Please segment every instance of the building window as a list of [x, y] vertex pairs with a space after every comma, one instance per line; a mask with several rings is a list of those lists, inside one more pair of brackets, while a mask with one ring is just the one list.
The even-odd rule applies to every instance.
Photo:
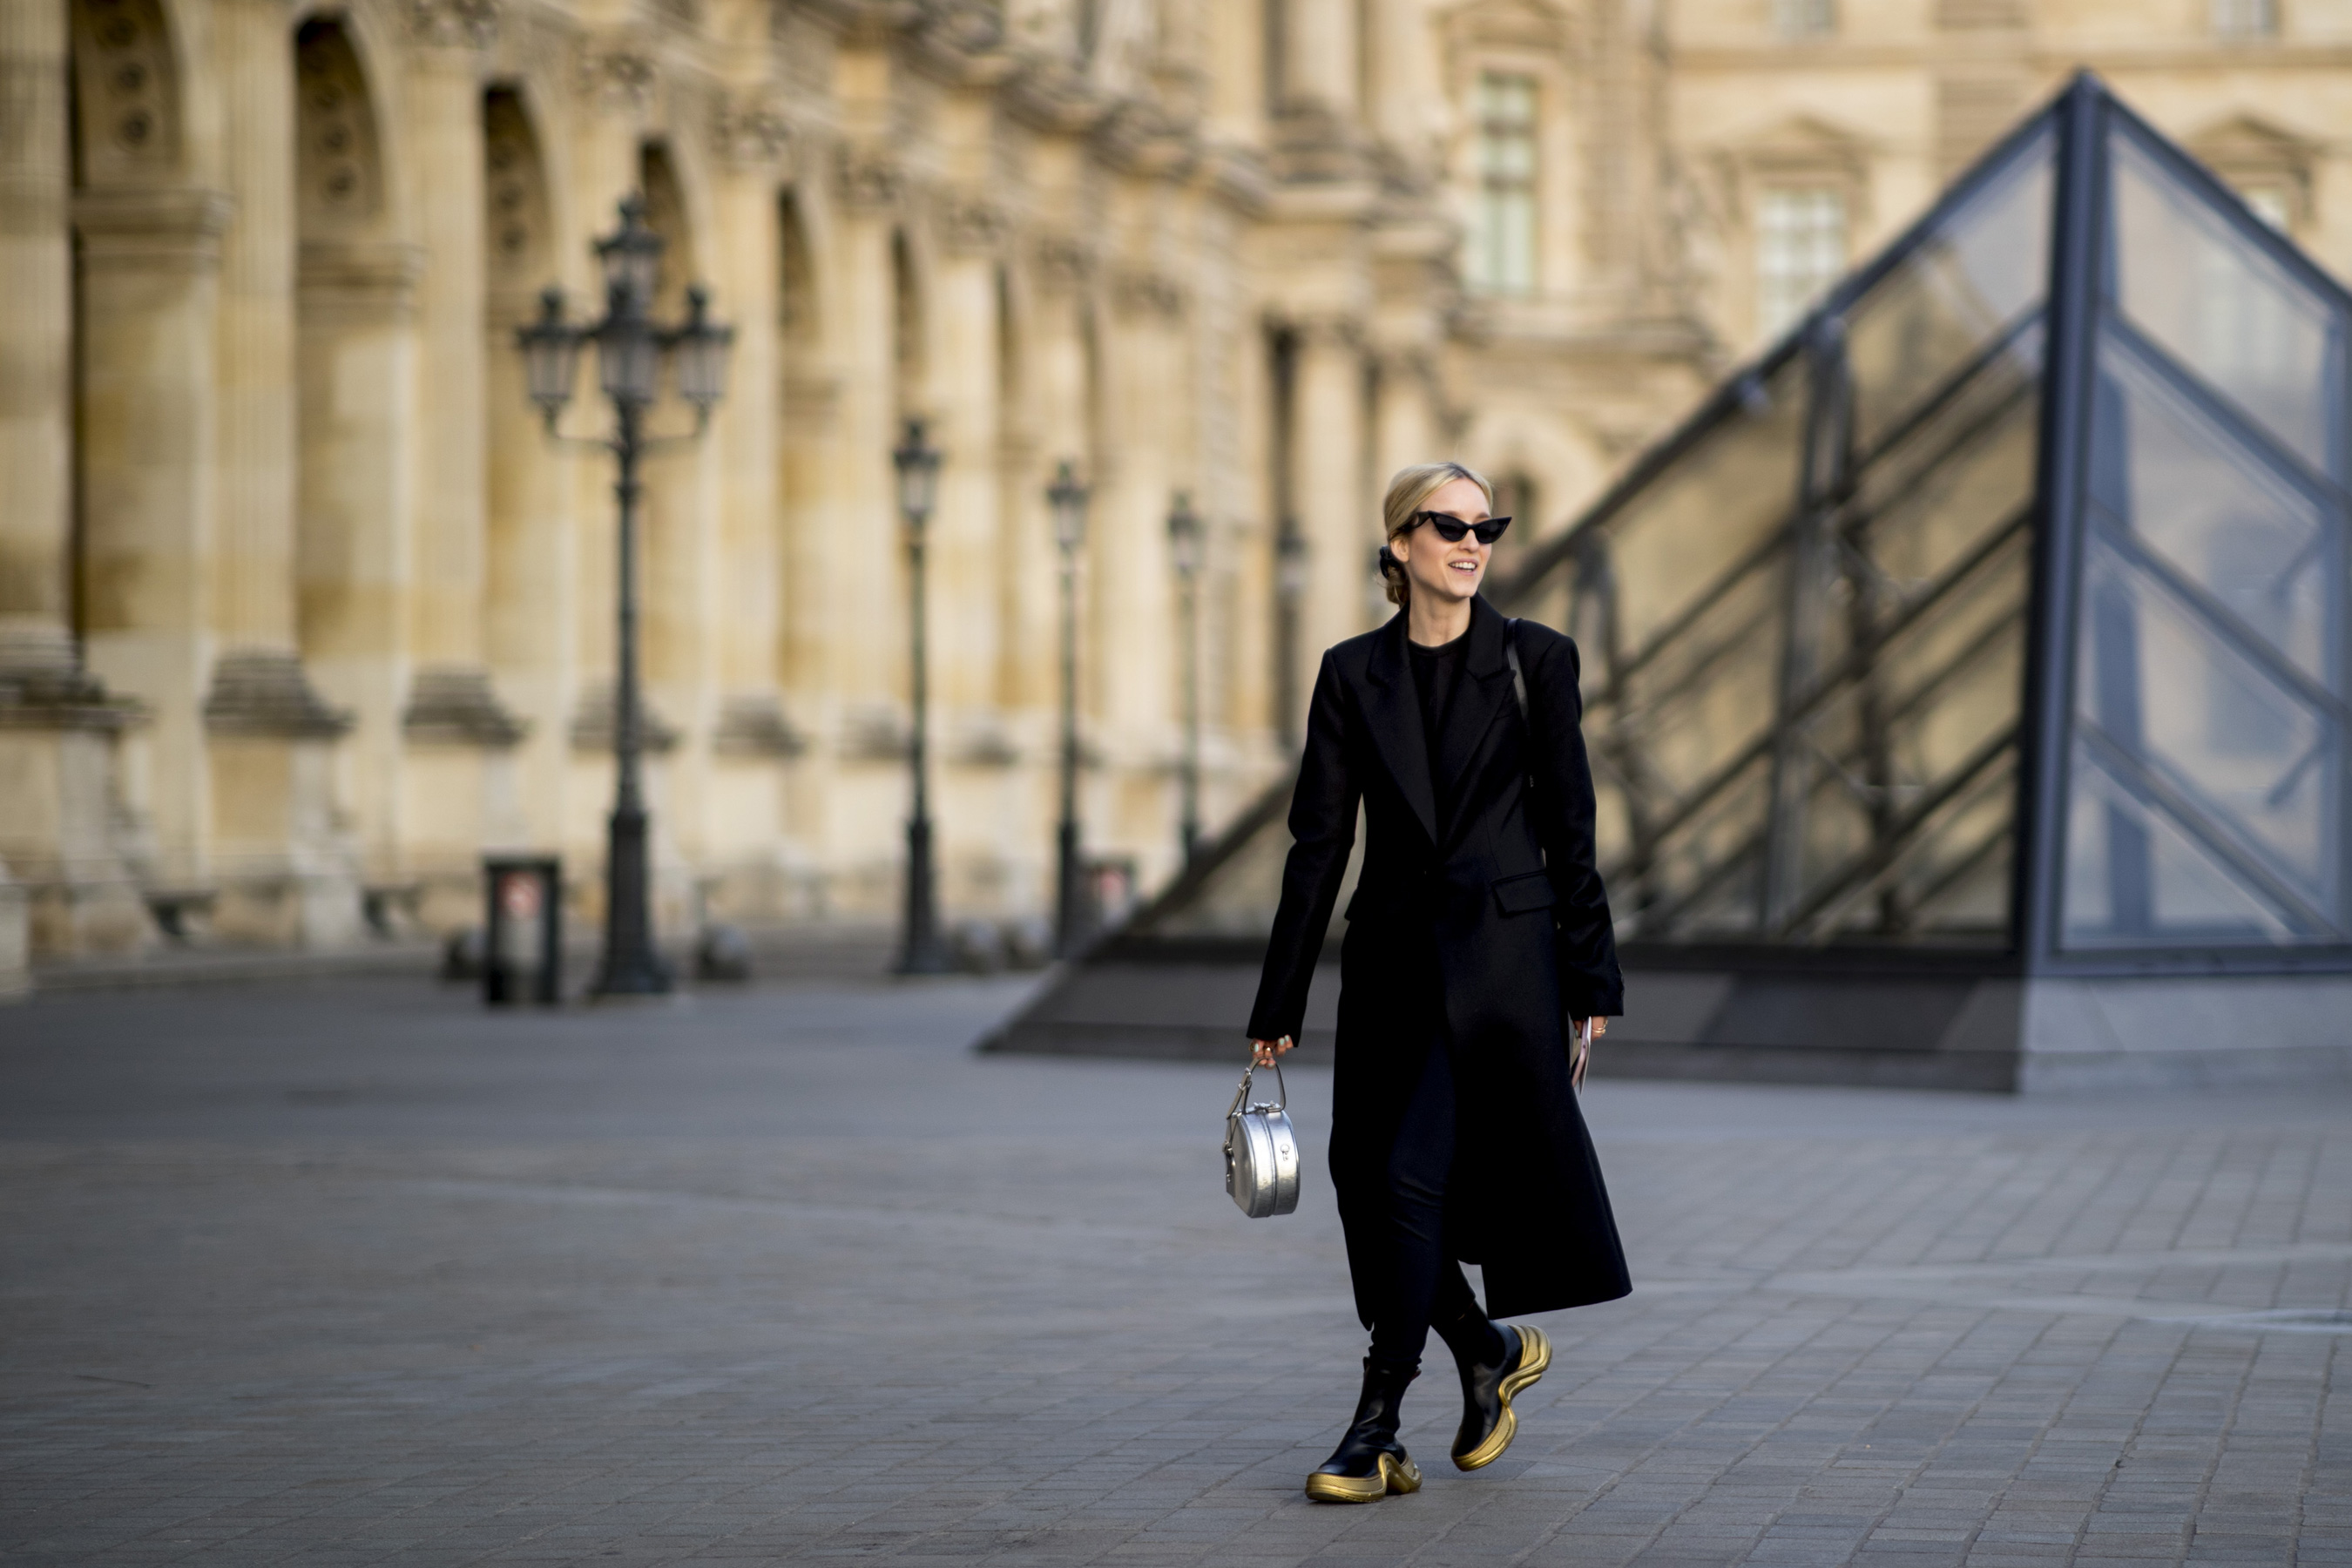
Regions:
[[1847, 247], [1845, 200], [1842, 191], [1831, 188], [1769, 189], [1762, 193], [1758, 206], [1758, 326], [1761, 336], [1773, 337], [1789, 326], [1845, 270]]
[[1834, 32], [1836, 22], [1835, 0], [1773, 0], [1772, 16], [1774, 31], [1780, 37], [1790, 39], [1811, 39], [1829, 37]]
[[2212, 26], [2215, 33], [2223, 37], [2267, 37], [2276, 34], [2278, 18], [2276, 0], [2210, 0]]
[[1467, 239], [1466, 273], [1472, 288], [1489, 293], [1521, 294], [1534, 291], [1537, 268], [1536, 124], [1537, 87], [1531, 76], [1486, 73], [1480, 78], [1477, 91], [1478, 183], [1475, 194], [1475, 207]]

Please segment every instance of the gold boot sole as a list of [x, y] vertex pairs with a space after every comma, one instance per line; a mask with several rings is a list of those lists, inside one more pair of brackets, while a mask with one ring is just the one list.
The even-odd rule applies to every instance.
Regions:
[[1486, 1438], [1467, 1454], [1454, 1456], [1453, 1461], [1459, 1470], [1469, 1471], [1480, 1468], [1502, 1456], [1515, 1437], [1517, 1421], [1512, 1408], [1512, 1398], [1539, 1379], [1549, 1364], [1551, 1353], [1548, 1339], [1540, 1329], [1523, 1324], [1517, 1329], [1522, 1340], [1521, 1365], [1503, 1379], [1497, 1391], [1502, 1411], [1496, 1425]]
[[1420, 1470], [1409, 1458], [1401, 1462], [1387, 1454], [1381, 1455], [1374, 1477], [1356, 1479], [1317, 1473], [1309, 1474], [1305, 1484], [1306, 1495], [1316, 1501], [1338, 1503], [1363, 1503], [1378, 1500], [1390, 1494], [1408, 1494], [1418, 1490], [1423, 1483]]

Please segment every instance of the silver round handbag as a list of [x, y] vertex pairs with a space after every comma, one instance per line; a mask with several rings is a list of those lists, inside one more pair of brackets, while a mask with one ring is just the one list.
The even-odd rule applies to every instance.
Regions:
[[1279, 1099], [1275, 1102], [1247, 1103], [1255, 1064], [1246, 1070], [1226, 1115], [1223, 1148], [1226, 1192], [1245, 1215], [1253, 1218], [1291, 1214], [1297, 1205], [1299, 1188], [1298, 1142], [1286, 1110], [1286, 1089], [1278, 1063], [1275, 1065]]

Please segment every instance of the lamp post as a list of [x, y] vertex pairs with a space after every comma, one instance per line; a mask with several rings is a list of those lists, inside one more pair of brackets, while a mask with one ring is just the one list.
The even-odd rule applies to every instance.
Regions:
[[1179, 491], [1167, 521], [1172, 561], [1179, 583], [1181, 627], [1183, 755], [1180, 773], [1181, 794], [1180, 836], [1184, 861], [1189, 865], [1199, 851], [1201, 833], [1200, 810], [1201, 771], [1198, 664], [1199, 652], [1197, 579], [1202, 565], [1205, 535], [1201, 520], [1191, 507], [1189, 493]]
[[[572, 395], [581, 348], [593, 342], [597, 351], [600, 387], [614, 408], [613, 435], [580, 443], [611, 451], [617, 460], [617, 634], [614, 714], [615, 794], [607, 828], [605, 949], [591, 991], [599, 995], [656, 994], [671, 989], [671, 975], [654, 945], [649, 903], [648, 827], [642, 782], [643, 726], [638, 642], [636, 518], [641, 459], [650, 450], [698, 437], [708, 427], [711, 407], [722, 397], [733, 329], [709, 321], [706, 290], [688, 289], [687, 320], [672, 327], [656, 321], [651, 313], [665, 241], [645, 221], [645, 203], [634, 195], [619, 203], [620, 228], [594, 244], [605, 281], [606, 313], [595, 323], [568, 324], [561, 289], [544, 290], [540, 319], [518, 332], [530, 395], [541, 411], [551, 437]], [[666, 353], [674, 361], [678, 393], [696, 411], [693, 436], [649, 437], [645, 428]]]
[[912, 734], [909, 748], [912, 805], [908, 826], [908, 867], [902, 942], [897, 973], [910, 974], [943, 973], [954, 967], [940, 933], [927, 779], [928, 702], [925, 577], [927, 523], [935, 505], [941, 452], [928, 441], [926, 421], [911, 416], [905, 421], [902, 443], [891, 453], [898, 480], [898, 502], [906, 537], [909, 565]]
[[1075, 571], [1076, 551], [1084, 540], [1089, 489], [1076, 480], [1073, 463], [1065, 459], [1045, 493], [1052, 510], [1061, 565], [1061, 716], [1060, 808], [1057, 833], [1055, 913], [1055, 951], [1058, 957], [1073, 956], [1083, 938], [1085, 903], [1076, 802], [1078, 755], [1076, 722], [1076, 616]]
[[1276, 590], [1277, 604], [1276, 690], [1280, 710], [1279, 729], [1286, 742], [1295, 743], [1300, 739], [1299, 715], [1302, 705], [1298, 686], [1298, 620], [1308, 584], [1309, 546], [1295, 518], [1286, 517], [1279, 523], [1276, 542]]

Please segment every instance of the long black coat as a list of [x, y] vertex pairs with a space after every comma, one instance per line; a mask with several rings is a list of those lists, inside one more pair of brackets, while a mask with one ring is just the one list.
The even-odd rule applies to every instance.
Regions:
[[1481, 599], [1475, 601], [1465, 668], [1439, 738], [1438, 764], [1452, 785], [1453, 818], [1441, 828], [1402, 616], [1327, 651], [1314, 689], [1279, 909], [1247, 1033], [1259, 1039], [1295, 1036], [1349, 856], [1361, 800], [1369, 839], [1342, 951], [1330, 1168], [1345, 1228], [1360, 1318], [1370, 1326], [1371, 1286], [1386, 1266], [1387, 1162], [1427, 1051], [1452, 1040], [1459, 1127], [1446, 1217], [1455, 1255], [1483, 1264], [1488, 1310], [1500, 1319], [1615, 1299], [1632, 1289], [1601, 1176], [1570, 1079], [1564, 1017], [1622, 1013], [1622, 986], [1606, 898], [1594, 864], [1593, 790], [1580, 729], [1579, 657], [1571, 640], [1530, 621], [1516, 632], [1530, 709], [1521, 719], [1506, 656], [1508, 623]]

